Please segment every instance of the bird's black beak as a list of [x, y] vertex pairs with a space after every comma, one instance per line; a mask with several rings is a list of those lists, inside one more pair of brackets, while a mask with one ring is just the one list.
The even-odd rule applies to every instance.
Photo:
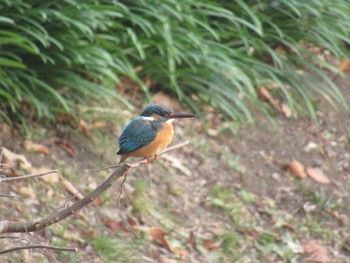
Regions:
[[190, 118], [197, 117], [197, 115], [185, 113], [175, 113], [167, 117], [170, 119], [175, 118]]

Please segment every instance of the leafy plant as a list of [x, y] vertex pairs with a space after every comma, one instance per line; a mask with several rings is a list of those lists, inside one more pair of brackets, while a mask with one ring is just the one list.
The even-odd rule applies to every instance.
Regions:
[[37, 117], [45, 116], [52, 117], [56, 112], [67, 111], [77, 102], [81, 103], [86, 99], [92, 99], [96, 94], [98, 99], [105, 99], [111, 96], [119, 98], [123, 103], [128, 102], [114, 92], [111, 83], [117, 83], [118, 79], [116, 74], [119, 69], [118, 63], [123, 63], [114, 57], [102, 47], [103, 34], [109, 27], [108, 23], [121, 15], [113, 8], [106, 8], [102, 5], [96, 5], [94, 1], [80, 1], [76, 2], [68, 1], [28, 1], [16, 0], [14, 1], [0, 1], [0, 8], [2, 15], [0, 19], [1, 26], [0, 35], [0, 74], [1, 78], [0, 87], [0, 96], [7, 102], [2, 107], [2, 113], [6, 112], [14, 114], [23, 115], [27, 108], [28, 104], [35, 107]]
[[126, 99], [112, 89], [125, 77], [132, 80], [141, 87], [148, 99], [152, 95], [143, 80], [146, 76], [157, 81], [158, 87], [172, 93], [198, 113], [203, 102], [208, 103], [220, 110], [228, 120], [252, 120], [251, 108], [255, 107], [269, 114], [269, 109], [258, 99], [256, 87], [274, 86], [273, 95], [288, 103], [293, 112], [307, 110], [316, 119], [315, 92], [323, 95], [335, 105], [340, 104], [346, 106], [345, 99], [326, 72], [338, 73], [338, 69], [311, 51], [315, 47], [328, 50], [337, 58], [349, 58], [347, 49], [350, 33], [350, 7], [346, 1], [319, 1], [285, 0], [277, 1], [255, 0], [216, 1], [208, 0], [195, 1], [185, 0], [141, 0], [137, 1], [115, 0], [46, 1], [0, 0], [0, 77], [0, 97], [5, 103], [1, 104], [0, 112], [6, 119], [11, 114], [22, 115], [34, 106], [37, 116], [54, 116], [56, 112], [69, 110], [76, 104], [91, 99], [106, 99], [113, 95], [131, 108]]

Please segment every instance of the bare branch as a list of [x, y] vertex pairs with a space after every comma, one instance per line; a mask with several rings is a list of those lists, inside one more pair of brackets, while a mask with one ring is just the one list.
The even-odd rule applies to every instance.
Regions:
[[[66, 208], [57, 211], [52, 214], [46, 218], [37, 220], [32, 222], [26, 222], [10, 221], [6, 220], [0, 221], [0, 234], [11, 233], [26, 233], [38, 231], [62, 220], [77, 212], [78, 211], [95, 200], [100, 194], [110, 188], [116, 180], [126, 175], [130, 169], [138, 166], [146, 162], [145, 160], [131, 164], [127, 163], [116, 167], [116, 170], [99, 186], [92, 192], [84, 197], [84, 198], [76, 202], [72, 205]], [[190, 142], [187, 141], [182, 143], [175, 145], [164, 150], [159, 156], [160, 156], [168, 152], [173, 151], [185, 146]]]
[[110, 188], [116, 180], [127, 173], [131, 167], [129, 164], [125, 164], [117, 168], [107, 180], [94, 190], [94, 191], [72, 205], [64, 209], [60, 210], [56, 212], [44, 219], [37, 220], [33, 222], [27, 222], [5, 221], [0, 221], [0, 234], [6, 233], [23, 232], [34, 232], [40, 230], [60, 221], [75, 213], [79, 210], [93, 201], [103, 192]]
[[12, 195], [0, 194], [0, 197], [12, 198], [23, 199], [27, 197]]
[[0, 255], [16, 251], [20, 250], [35, 249], [44, 249], [58, 251], [74, 252], [78, 252], [78, 250], [77, 248], [61, 247], [52, 246], [42, 245], [31, 245], [33, 246], [28, 246], [16, 247], [0, 251]]
[[0, 178], [0, 185], [2, 182], [15, 181], [29, 179], [46, 175], [59, 172], [57, 171], [59, 170], [53, 170], [46, 172], [42, 173], [27, 175], [23, 176], [13, 177]]

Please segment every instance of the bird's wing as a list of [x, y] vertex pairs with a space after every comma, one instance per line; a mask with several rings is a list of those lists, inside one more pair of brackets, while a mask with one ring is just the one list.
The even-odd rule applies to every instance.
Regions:
[[149, 144], [155, 139], [156, 135], [156, 130], [152, 126], [150, 121], [146, 120], [139, 119], [135, 119], [125, 126], [119, 139], [119, 145], [120, 149], [117, 153], [118, 155], [122, 154], [126, 154], [134, 151], [140, 148]]

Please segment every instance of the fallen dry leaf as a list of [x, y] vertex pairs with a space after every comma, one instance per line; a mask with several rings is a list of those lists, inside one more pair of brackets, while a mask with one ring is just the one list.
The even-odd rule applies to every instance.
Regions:
[[140, 66], [136, 66], [134, 69], [135, 73], [141, 72], [144, 68], [143, 66], [139, 65]]
[[77, 157], [76, 156], [76, 151], [74, 147], [67, 141], [62, 139], [58, 139], [57, 141], [56, 139], [54, 143], [63, 149], [73, 158]]
[[307, 128], [307, 131], [316, 138], [319, 139], [324, 139], [324, 137], [321, 131], [319, 130], [318, 129], [314, 124], [310, 124]]
[[285, 165], [285, 169], [287, 169], [291, 171], [293, 175], [294, 175], [300, 179], [303, 179], [307, 177], [304, 166], [299, 162], [295, 160], [293, 160], [293, 161]]
[[24, 155], [18, 154], [15, 153], [4, 147], [2, 147], [2, 160], [0, 160], [1, 163], [4, 164], [2, 172], [6, 174], [19, 176], [19, 172], [15, 170], [22, 168], [27, 171], [29, 171], [32, 166], [31, 164]]
[[70, 181], [66, 180], [65, 179], [62, 183], [65, 189], [77, 199], [80, 200], [84, 198], [84, 197], [81, 193]]
[[89, 126], [89, 130], [97, 129], [106, 127], [111, 124], [105, 121], [98, 121], [93, 123]]
[[203, 242], [203, 247], [207, 249], [209, 251], [213, 251], [219, 249], [221, 245], [221, 241], [220, 240], [216, 241], [212, 241], [208, 240]]
[[82, 133], [87, 139], [91, 140], [91, 136], [89, 132], [87, 123], [83, 120], [80, 120], [79, 123], [79, 128]]
[[130, 232], [129, 231], [124, 222], [115, 220], [105, 217], [101, 217], [101, 222], [107, 227], [113, 231], [122, 231], [126, 233]]
[[127, 215], [127, 220], [129, 225], [133, 227], [134, 226], [140, 225], [139, 224], [138, 219], [130, 215]]
[[219, 133], [217, 129], [213, 129], [211, 128], [207, 130], [208, 135], [212, 137], [216, 137], [218, 134]]
[[[45, 182], [50, 184], [54, 184], [59, 182], [59, 178], [60, 178], [58, 173], [53, 173], [43, 176], [38, 177]], [[32, 168], [30, 172], [33, 173], [37, 174], [42, 173], [46, 173], [52, 171], [52, 169], [48, 168], [40, 167], [42, 168]]]
[[241, 228], [237, 230], [238, 232], [239, 233], [245, 235], [249, 235], [253, 237], [254, 238], [258, 238], [259, 236], [259, 232], [256, 230], [252, 228]]
[[97, 206], [101, 206], [104, 202], [103, 198], [99, 195], [92, 203], [93, 205]]
[[311, 142], [308, 143], [303, 149], [304, 151], [309, 152], [319, 149], [320, 147], [319, 145], [311, 141]]
[[287, 50], [285, 49], [286, 48], [280, 45], [278, 45], [275, 49], [275, 51], [279, 53], [284, 55], [285, 54], [287, 53]]
[[289, 106], [290, 105], [285, 104], [287, 103], [282, 103], [281, 106], [281, 110], [284, 115], [286, 118], [290, 118], [292, 116], [292, 112]]
[[24, 148], [28, 151], [34, 152], [47, 155], [48, 153], [49, 155], [49, 151], [47, 147], [41, 144], [37, 144], [32, 142], [28, 140], [24, 140], [23, 144]]
[[330, 179], [320, 170], [316, 168], [311, 167], [307, 167], [306, 170], [307, 174], [313, 179], [318, 182], [323, 184], [327, 184], [331, 183]]
[[69, 232], [71, 231], [65, 231], [63, 235], [63, 237], [66, 241], [67, 240], [80, 243], [83, 244], [87, 242], [81, 237], [80, 237], [79, 233]]
[[266, 102], [271, 102], [269, 101], [274, 100], [272, 96], [268, 90], [264, 87], [262, 87], [258, 89], [258, 95], [260, 99]]
[[335, 217], [335, 218], [340, 219], [341, 217], [340, 213], [338, 212], [340, 211], [335, 210], [330, 213]]
[[64, 123], [68, 123], [72, 121], [73, 119], [72, 115], [71, 115], [67, 113], [58, 113], [57, 115], [57, 119], [62, 122]]
[[159, 261], [162, 263], [178, 263], [178, 261], [174, 259], [171, 259], [167, 257], [164, 255], [160, 255], [159, 257]]
[[19, 188], [19, 193], [30, 198], [35, 199], [36, 199], [36, 194], [33, 188], [29, 186], [23, 186]]
[[343, 72], [348, 71], [350, 68], [350, 61], [346, 59], [343, 59], [340, 63], [338, 67], [339, 70]]
[[155, 242], [164, 247], [170, 251], [172, 251], [172, 249], [170, 247], [170, 245], [167, 240], [166, 237], [167, 234], [163, 229], [155, 227], [151, 227], [150, 229], [149, 227], [148, 233]]
[[260, 87], [258, 90], [258, 97], [262, 100], [271, 104], [278, 112], [282, 112], [281, 106], [279, 101], [273, 97], [269, 91], [264, 87]]
[[318, 244], [316, 241], [310, 241], [302, 245], [306, 255], [303, 262], [308, 263], [329, 263], [333, 261], [330, 258], [326, 247], [323, 246]]
[[[74, 219], [78, 219], [77, 220], [87, 223], [85, 222], [90, 222], [91, 220], [88, 216], [81, 213], [76, 213], [73, 215]], [[68, 202], [67, 205], [69, 204]]]
[[172, 250], [165, 236], [168, 234], [163, 230], [163, 229], [155, 227], [139, 226], [135, 226], [134, 229], [140, 230], [146, 232], [153, 241], [167, 249], [168, 251], [172, 252]]
[[336, 210], [332, 211], [330, 211], [327, 209], [328, 212], [335, 218], [339, 221], [339, 223], [345, 224], [344, 223], [346, 219], [346, 217], [340, 213], [340, 212]]
[[80, 234], [81, 237], [85, 239], [89, 239], [97, 237], [97, 231], [94, 229], [87, 229], [83, 228], [79, 228], [77, 229]]
[[188, 254], [188, 251], [183, 249], [178, 248], [176, 247], [177, 248], [172, 248], [172, 252], [175, 254], [179, 255], [183, 260], [187, 258]]

